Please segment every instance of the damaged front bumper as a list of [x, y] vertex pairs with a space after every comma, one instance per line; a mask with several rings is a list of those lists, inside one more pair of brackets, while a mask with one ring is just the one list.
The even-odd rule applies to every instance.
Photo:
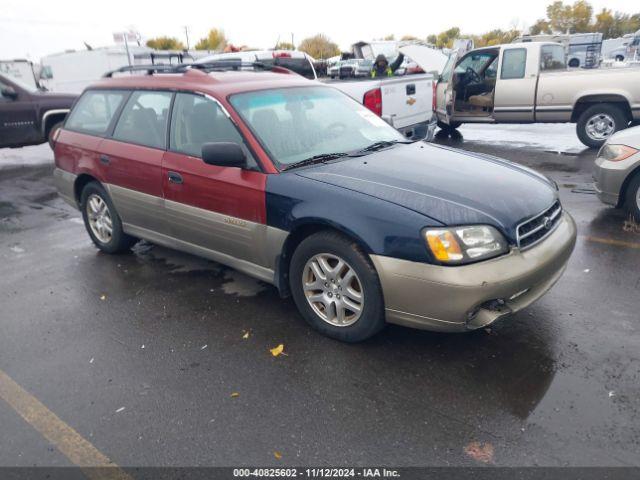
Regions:
[[494, 259], [463, 266], [440, 266], [375, 255], [371, 256], [380, 278], [385, 302], [387, 322], [416, 328], [436, 331], [459, 332], [485, 327], [501, 317], [521, 310], [539, 298], [554, 285], [563, 273], [576, 242], [576, 225], [570, 215], [565, 212], [557, 227], [546, 239], [530, 249], [522, 251], [515, 248], [508, 254]]

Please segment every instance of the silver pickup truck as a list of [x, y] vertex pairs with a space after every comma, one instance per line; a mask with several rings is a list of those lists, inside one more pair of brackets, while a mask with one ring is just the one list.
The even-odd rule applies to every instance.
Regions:
[[[443, 69], [437, 86], [436, 111], [439, 126], [445, 130], [453, 130], [463, 123], [546, 123], [569, 122], [577, 124], [577, 134], [581, 142], [592, 148], [600, 147], [614, 132], [628, 127], [631, 123], [640, 120], [640, 68], [602, 69], [567, 69], [564, 47], [558, 43], [530, 42], [500, 45], [472, 50], [460, 57], [454, 52]], [[420, 60], [414, 52], [413, 57], [420, 65]]]

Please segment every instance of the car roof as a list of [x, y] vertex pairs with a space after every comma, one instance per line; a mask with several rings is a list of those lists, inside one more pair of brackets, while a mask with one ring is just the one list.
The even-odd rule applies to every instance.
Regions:
[[183, 73], [172, 73], [140, 74], [116, 76], [102, 79], [90, 85], [87, 89], [106, 89], [110, 88], [125, 89], [153, 89], [194, 91], [209, 94], [216, 97], [225, 97], [231, 94], [266, 89], [320, 85], [323, 84], [305, 78], [292, 72], [250, 71], [221, 71], [206, 73], [199, 70], [188, 70]]

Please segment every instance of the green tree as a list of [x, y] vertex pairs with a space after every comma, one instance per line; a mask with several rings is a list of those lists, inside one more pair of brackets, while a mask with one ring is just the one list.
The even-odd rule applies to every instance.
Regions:
[[223, 30], [222, 29], [212, 28], [208, 33], [206, 37], [202, 38], [196, 43], [195, 48], [197, 50], [223, 50], [228, 42]]
[[451, 48], [454, 40], [460, 37], [460, 29], [457, 27], [454, 27], [442, 32], [437, 35], [435, 45], [439, 48]]
[[437, 35], [433, 34], [427, 36], [427, 42], [433, 45], [436, 45], [437, 43]]
[[571, 33], [584, 33], [592, 31], [591, 21], [593, 14], [593, 8], [586, 0], [577, 0], [571, 8]]
[[317, 34], [317, 35], [303, 39], [298, 46], [298, 50], [305, 52], [309, 55], [317, 59], [326, 59], [340, 54], [340, 50], [337, 45], [333, 42], [324, 34]]
[[614, 38], [617, 36], [616, 21], [610, 9], [603, 8], [601, 12], [596, 15], [596, 19], [593, 28], [594, 30], [603, 34], [603, 38]]
[[548, 34], [552, 33], [551, 29], [550, 24], [546, 19], [539, 19], [530, 27], [529, 31], [531, 35]]
[[150, 39], [146, 42], [146, 46], [153, 49], [160, 50], [184, 50], [185, 48], [184, 44], [177, 39], [172, 37], [165, 36], [162, 36]]
[[295, 46], [292, 43], [284, 41], [283, 42], [279, 42], [275, 47], [275, 50], [295, 50]]
[[557, 0], [547, 7], [547, 15], [551, 29], [555, 32], [562, 33], [566, 33], [570, 31], [571, 23], [572, 9], [570, 5], [565, 5], [561, 0]]

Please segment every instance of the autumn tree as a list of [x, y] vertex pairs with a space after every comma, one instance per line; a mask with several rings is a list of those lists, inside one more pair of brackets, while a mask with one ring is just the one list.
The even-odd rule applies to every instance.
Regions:
[[340, 50], [336, 43], [332, 42], [325, 34], [318, 34], [317, 35], [303, 39], [298, 46], [298, 50], [305, 52], [312, 57], [319, 59], [326, 59], [340, 54]]
[[206, 37], [202, 38], [196, 43], [195, 48], [197, 50], [223, 50], [227, 43], [227, 39], [222, 29], [212, 28], [208, 33]]
[[295, 50], [295, 46], [292, 43], [284, 41], [283, 42], [279, 42], [275, 47], [275, 50]]
[[550, 24], [546, 19], [539, 19], [530, 27], [529, 32], [532, 35], [547, 34], [551, 34], [552, 32]]
[[177, 39], [173, 37], [163, 36], [150, 39], [146, 42], [146, 46], [153, 49], [160, 50], [184, 50], [185, 48], [184, 44]]

